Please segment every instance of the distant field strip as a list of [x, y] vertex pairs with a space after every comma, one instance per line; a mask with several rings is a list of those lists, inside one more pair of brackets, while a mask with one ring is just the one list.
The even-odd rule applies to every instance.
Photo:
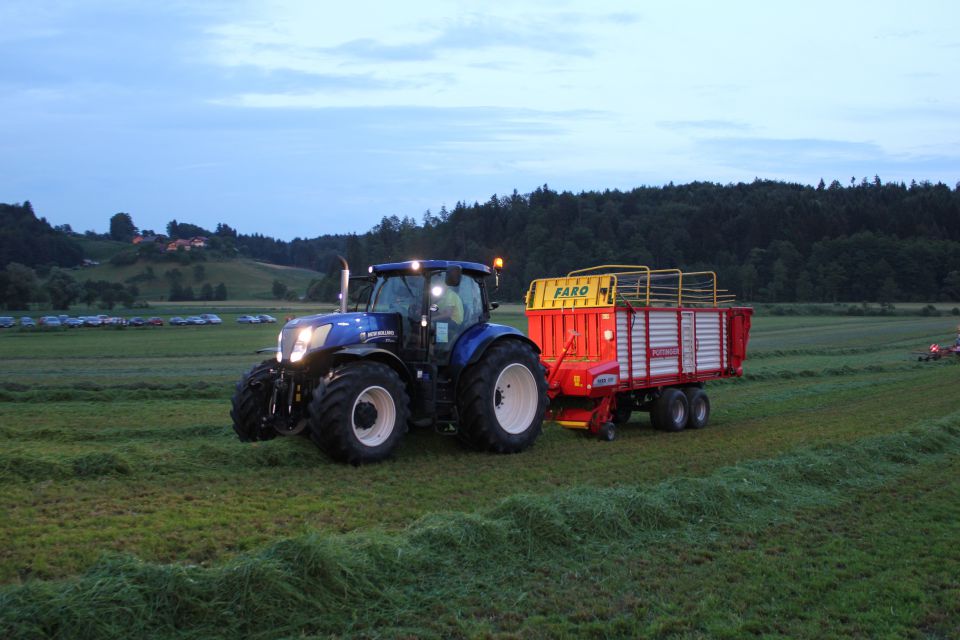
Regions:
[[[736, 533], [750, 535], [794, 520], [799, 513], [842, 503], [921, 468], [936, 469], [960, 457], [960, 411], [944, 417], [899, 432], [843, 444], [803, 448], [778, 457], [722, 467], [702, 478], [673, 478], [652, 486], [629, 484], [613, 488], [575, 487], [540, 495], [516, 494], [476, 513], [441, 512], [427, 515], [400, 532], [365, 531], [341, 536], [314, 534], [282, 540], [213, 568], [145, 563], [128, 556], [108, 556], [80, 576], [59, 581], [36, 581], [0, 590], [0, 635], [11, 638], [234, 637], [293, 635], [455, 635], [518, 626], [508, 613], [527, 598], [537, 607], [526, 614], [545, 615], [557, 607], [545, 593], [516, 593], [511, 578], [530, 588], [530, 574], [549, 569], [551, 559], [574, 555], [585, 566], [604, 556], [613, 545], [620, 551], [634, 546], [638, 551], [620, 560], [631, 563], [664, 540], [687, 540], [692, 545]], [[607, 631], [641, 632], [648, 619], [623, 619]], [[776, 621], [754, 621], [761, 631], [775, 630]], [[462, 611], [483, 610], [489, 617], [460, 617]], [[495, 590], [487, 604], [477, 602], [488, 589]], [[504, 592], [518, 600], [505, 603]]]

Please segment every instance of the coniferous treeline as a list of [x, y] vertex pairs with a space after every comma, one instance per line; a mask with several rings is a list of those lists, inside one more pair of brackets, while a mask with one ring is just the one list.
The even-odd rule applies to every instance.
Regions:
[[37, 218], [30, 202], [26, 201], [22, 204], [0, 204], [0, 269], [12, 262], [33, 266], [40, 265], [54, 265], [62, 267], [74, 266], [80, 263], [84, 257], [82, 248], [66, 234], [54, 229], [45, 218]]
[[[960, 190], [933, 183], [883, 183], [877, 178], [844, 187], [837, 181], [815, 187], [771, 181], [723, 185], [706, 183], [575, 194], [550, 190], [546, 185], [527, 195], [495, 196], [483, 204], [458, 203], [452, 211], [428, 212], [419, 224], [411, 218], [385, 217], [369, 233], [284, 242], [260, 236], [237, 236], [240, 253], [280, 263], [322, 270], [336, 270], [335, 253], [346, 255], [356, 273], [375, 262], [420, 258], [453, 258], [488, 262], [497, 255], [508, 261], [502, 295], [517, 299], [532, 279], [599, 264], [644, 264], [652, 267], [718, 271], [721, 285], [749, 302], [960, 300]], [[336, 289], [332, 277], [323, 289]]]

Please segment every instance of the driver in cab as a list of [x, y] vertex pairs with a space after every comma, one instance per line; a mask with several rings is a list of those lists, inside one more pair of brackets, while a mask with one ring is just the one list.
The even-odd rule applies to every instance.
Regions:
[[433, 320], [440, 322], [451, 322], [458, 325], [463, 323], [464, 315], [464, 307], [460, 296], [449, 286], [436, 285], [432, 288], [431, 293], [434, 299], [434, 303], [437, 308], [433, 313]]

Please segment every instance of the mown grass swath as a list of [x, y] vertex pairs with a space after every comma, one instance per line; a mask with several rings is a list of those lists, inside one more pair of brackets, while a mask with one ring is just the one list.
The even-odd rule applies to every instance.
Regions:
[[[234, 381], [259, 358], [253, 350], [274, 344], [277, 327], [239, 327], [230, 318], [222, 327], [0, 334], [5, 366], [0, 375], [0, 533], [7, 542], [0, 550], [2, 636], [59, 634], [73, 637], [339, 634], [430, 637], [511, 634], [523, 636], [684, 634], [737, 635], [752, 631], [814, 637], [837, 609], [794, 606], [780, 584], [795, 584], [800, 600], [816, 593], [822, 582], [787, 545], [811, 544], [808, 557], [877, 574], [878, 570], [856, 549], [858, 520], [852, 505], [876, 504], [876, 527], [906, 509], [890, 491], [908, 481], [928, 538], [925, 544], [903, 526], [875, 536], [875, 553], [925, 554], [923, 544], [935, 545], [946, 571], [960, 564], [941, 539], [956, 532], [952, 498], [958, 493], [956, 392], [960, 362], [918, 363], [909, 351], [946, 338], [954, 327], [942, 318], [771, 318], [757, 317], [744, 380], [710, 386], [714, 410], [711, 429], [667, 435], [650, 430], [646, 416], [636, 415], [614, 443], [602, 443], [550, 426], [534, 448], [520, 456], [492, 456], [465, 451], [453, 439], [428, 431], [412, 431], [393, 461], [360, 469], [331, 463], [304, 438], [287, 438], [248, 446], [237, 441], [229, 426], [229, 398]], [[943, 580], [919, 589], [910, 609], [864, 604], [845, 628], [866, 637], [883, 633], [887, 623], [955, 630], [960, 613], [942, 603], [957, 585]], [[785, 558], [782, 572], [764, 573], [741, 559], [759, 549]], [[815, 540], [819, 513], [831, 520], [847, 546]], [[775, 605], [735, 577], [750, 574], [785, 602]], [[926, 576], [902, 565], [890, 579], [910, 585]], [[520, 310], [508, 308], [502, 319], [523, 326]], [[735, 598], [765, 603], [752, 611]], [[714, 563], [729, 573], [714, 575], [705, 568]]]
[[[805, 449], [776, 458], [721, 468], [705, 478], [676, 478], [652, 487], [632, 486], [566, 489], [547, 495], [515, 495], [475, 514], [443, 513], [427, 516], [400, 533], [366, 532], [338, 536], [310, 535], [279, 541], [257, 552], [213, 568], [145, 563], [128, 556], [109, 556], [79, 577], [53, 583], [37, 582], [5, 589], [0, 596], [0, 617], [6, 637], [37, 634], [64, 637], [164, 636], [182, 631], [195, 636], [380, 633], [383, 625], [403, 632], [406, 623], [440, 636], [444, 632], [418, 613], [466, 598], [479, 581], [496, 588], [503, 573], [518, 573], [558, 554], [574, 554], [586, 558], [606, 552], [610, 539], [648, 546], [667, 536], [699, 541], [724, 531], [756, 532], [792, 518], [797, 511], [831, 505], [900, 476], [917, 465], [929, 465], [960, 453], [960, 413], [897, 434], [870, 438], [848, 445]], [[467, 566], [473, 578], [465, 585], [450, 581], [447, 570], [459, 576]], [[364, 602], [377, 602], [376, 608], [365, 608]]]

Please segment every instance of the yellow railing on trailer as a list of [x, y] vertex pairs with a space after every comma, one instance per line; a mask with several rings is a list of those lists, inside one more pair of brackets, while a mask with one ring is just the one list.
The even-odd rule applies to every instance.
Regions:
[[708, 271], [684, 272], [678, 269], [651, 269], [645, 265], [603, 265], [572, 271], [565, 277], [536, 279], [532, 282], [526, 296], [526, 308], [530, 310], [590, 308], [624, 304], [628, 306], [651, 307], [716, 307], [734, 302], [735, 297], [726, 290], [717, 288], [716, 272]]

